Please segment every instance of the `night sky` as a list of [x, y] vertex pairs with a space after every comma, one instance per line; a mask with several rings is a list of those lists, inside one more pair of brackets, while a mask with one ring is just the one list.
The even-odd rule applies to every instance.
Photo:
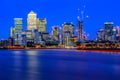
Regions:
[[104, 24], [104, 22], [111, 21], [112, 21], [115, 23], [115, 27], [116, 26], [120, 25], [120, 1], [118, 0], [1, 0], [0, 3], [0, 22], [1, 26], [0, 33], [0, 39], [6, 39], [9, 37], [10, 33], [10, 27], [14, 26], [14, 18], [23, 18], [24, 26], [24, 31], [27, 27], [27, 23], [26, 25], [27, 19], [27, 14], [32, 10], [37, 13], [39, 19], [40, 18], [47, 18], [47, 30], [49, 33], [52, 29], [53, 28], [50, 26], [57, 25], [61, 26], [64, 22], [73, 22], [76, 29], [76, 20], [78, 15], [80, 15], [80, 12], [78, 12], [78, 7], [81, 11], [84, 4], [86, 5], [85, 14], [85, 16], [89, 15], [89, 18], [86, 18], [85, 21], [85, 26], [84, 28], [85, 32], [90, 34], [90, 39], [95, 39], [96, 37], [96, 32], [97, 32], [99, 28], [103, 28]]

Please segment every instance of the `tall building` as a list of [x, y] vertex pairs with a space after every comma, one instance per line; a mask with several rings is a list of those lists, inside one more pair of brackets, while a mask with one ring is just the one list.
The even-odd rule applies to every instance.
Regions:
[[37, 21], [37, 26], [38, 32], [46, 32], [46, 27], [47, 23], [46, 18], [38, 18]]
[[69, 46], [68, 45], [68, 43], [71, 43], [67, 41], [70, 41], [70, 37], [71, 39], [74, 35], [74, 27], [73, 23], [67, 23], [65, 22], [62, 26], [62, 31], [63, 29], [62, 36], [62, 41], [63, 45]]
[[84, 27], [84, 21], [81, 21], [79, 16], [78, 15], [77, 25], [77, 29], [78, 41], [83, 40], [84, 40], [84, 33], [83, 35], [84, 31], [83, 29]]
[[36, 29], [34, 30], [27, 30], [26, 33], [27, 42], [31, 42], [35, 43], [35, 44], [39, 42], [39, 35], [40, 37], [38, 30]]
[[119, 40], [120, 42], [120, 27], [118, 27], [120, 26], [116, 27], [117, 33], [116, 37], [118, 42]]
[[10, 37], [8, 38], [9, 46], [13, 46], [14, 44], [14, 38], [12, 37]]
[[97, 40], [100, 41], [104, 41], [104, 31], [105, 30], [101, 29], [97, 32]]
[[48, 32], [42, 32], [41, 35], [41, 40], [45, 42], [47, 42], [47, 40], [48, 40], [50, 36]]
[[37, 29], [37, 14], [35, 12], [31, 11], [28, 15], [27, 22], [27, 28], [28, 30], [32, 30]]
[[117, 40], [117, 32], [118, 34], [116, 27], [114, 27], [113, 30], [112, 40], [115, 41]]
[[63, 22], [65, 23], [62, 25], [63, 35], [64, 33], [69, 31], [72, 36], [74, 36], [74, 26], [72, 22], [70, 23]]
[[18, 34], [17, 41], [17, 45], [26, 46], [26, 34], [21, 33], [23, 34]]
[[60, 28], [58, 27], [54, 27], [53, 25], [52, 35], [54, 40], [58, 42], [60, 42]]
[[19, 45], [18, 38], [21, 33], [22, 35], [22, 31], [23, 23], [22, 18], [14, 18], [14, 26], [13, 31], [15, 31], [10, 33], [13, 34], [11, 33], [15, 34], [13, 36], [14, 40], [14, 44], [17, 45]]
[[14, 34], [15, 28], [11, 27], [10, 32], [10, 37], [13, 38], [14, 36]]
[[22, 32], [23, 23], [22, 18], [14, 18], [14, 26], [15, 30], [14, 31], [15, 35], [23, 33]]
[[107, 40], [110, 41], [112, 40], [113, 31], [114, 23], [112, 22], [105, 22], [104, 24], [104, 28], [105, 38], [106, 42]]

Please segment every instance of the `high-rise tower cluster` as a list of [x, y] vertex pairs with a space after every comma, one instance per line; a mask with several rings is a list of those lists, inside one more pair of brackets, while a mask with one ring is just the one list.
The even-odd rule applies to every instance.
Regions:
[[[83, 27], [84, 29], [84, 22], [78, 19], [77, 22], [77, 29], [78, 37], [74, 35], [75, 25], [71, 22], [64, 22], [62, 25], [62, 27], [57, 26], [53, 26], [52, 29], [52, 35], [50, 35], [47, 31], [47, 22], [46, 18], [38, 18], [36, 13], [32, 11], [28, 14], [27, 19], [27, 30], [23, 30], [23, 19], [21, 18], [15, 18], [14, 21], [14, 27], [11, 28], [11, 34], [9, 40], [11, 43], [8, 44], [10, 45], [14, 45], [29, 46], [27, 47], [31, 46], [34, 47], [36, 45], [64, 45], [64, 47], [70, 47], [75, 46], [75, 42], [79, 41], [84, 40]], [[11, 42], [12, 41], [14, 42]]]
[[119, 26], [115, 27], [113, 22], [105, 22], [104, 25], [104, 29], [100, 29], [97, 33], [97, 40], [100, 41], [120, 41], [120, 27]]

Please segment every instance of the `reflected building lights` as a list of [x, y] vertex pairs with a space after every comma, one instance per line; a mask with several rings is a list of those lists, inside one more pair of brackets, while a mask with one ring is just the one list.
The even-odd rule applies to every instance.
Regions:
[[13, 71], [12, 75], [13, 73], [12, 79], [17, 80], [15, 79], [20, 79], [22, 77], [21, 68], [22, 64], [21, 59], [21, 51], [13, 51], [14, 55], [14, 63], [13, 68], [14, 66]]
[[27, 74], [27, 80], [38, 80], [38, 76], [39, 78], [38, 74], [39, 66], [37, 55], [38, 57], [37, 53], [39, 52], [35, 51], [27, 51], [28, 60], [26, 61], [28, 61], [27, 64], [28, 62], [27, 67], [28, 68], [27, 72], [28, 76]]

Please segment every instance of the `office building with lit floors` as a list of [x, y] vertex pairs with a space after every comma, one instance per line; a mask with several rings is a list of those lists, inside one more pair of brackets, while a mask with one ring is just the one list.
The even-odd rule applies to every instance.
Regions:
[[116, 30], [117, 33], [116, 36], [117, 41], [120, 41], [120, 27], [118, 27], [120, 26], [116, 27], [117, 32]]
[[46, 18], [37, 18], [37, 26], [38, 32], [46, 32], [46, 27], [47, 23]]
[[14, 38], [13, 37], [9, 37], [8, 40], [8, 46], [13, 46], [14, 44]]
[[103, 29], [99, 29], [99, 31], [97, 33], [97, 41], [104, 41], [104, 30]]
[[26, 33], [26, 38], [27, 46], [32, 47], [34, 47], [34, 44], [38, 44], [40, 40], [39, 35], [40, 37], [40, 35], [37, 29], [33, 30], [27, 30]]
[[118, 34], [116, 27], [114, 27], [113, 30], [112, 41], [117, 41], [117, 32]]
[[113, 37], [113, 31], [114, 23], [112, 22], [105, 22], [104, 25], [104, 29], [105, 41], [112, 41], [113, 40], [112, 35]]
[[8, 40], [4, 40], [4, 39], [0, 41], [0, 48], [5, 48], [9, 45], [9, 41]]
[[31, 11], [28, 15], [27, 22], [27, 30], [32, 30], [37, 29], [37, 14], [35, 12]]
[[10, 33], [10, 37], [14, 39], [14, 41], [13, 39], [14, 43], [13, 41], [14, 45], [19, 45], [18, 38], [19, 34], [22, 34], [23, 28], [22, 30], [23, 26], [23, 23], [22, 18], [14, 18], [14, 27], [11, 28]]
[[53, 26], [52, 29], [52, 37], [54, 41], [58, 44], [60, 43], [60, 28], [55, 26]]
[[50, 37], [49, 33], [47, 32], [41, 32], [41, 41], [47, 42], [47, 41]]
[[71, 39], [74, 35], [74, 27], [73, 23], [67, 23], [65, 22], [62, 26], [62, 32], [63, 30], [62, 35], [62, 43], [65, 47], [69, 47], [73, 46], [73, 41], [72, 43]]
[[26, 35], [22, 34], [18, 34], [16, 39], [14, 40], [17, 41], [17, 44], [14, 45], [25, 46], [26, 46]]

